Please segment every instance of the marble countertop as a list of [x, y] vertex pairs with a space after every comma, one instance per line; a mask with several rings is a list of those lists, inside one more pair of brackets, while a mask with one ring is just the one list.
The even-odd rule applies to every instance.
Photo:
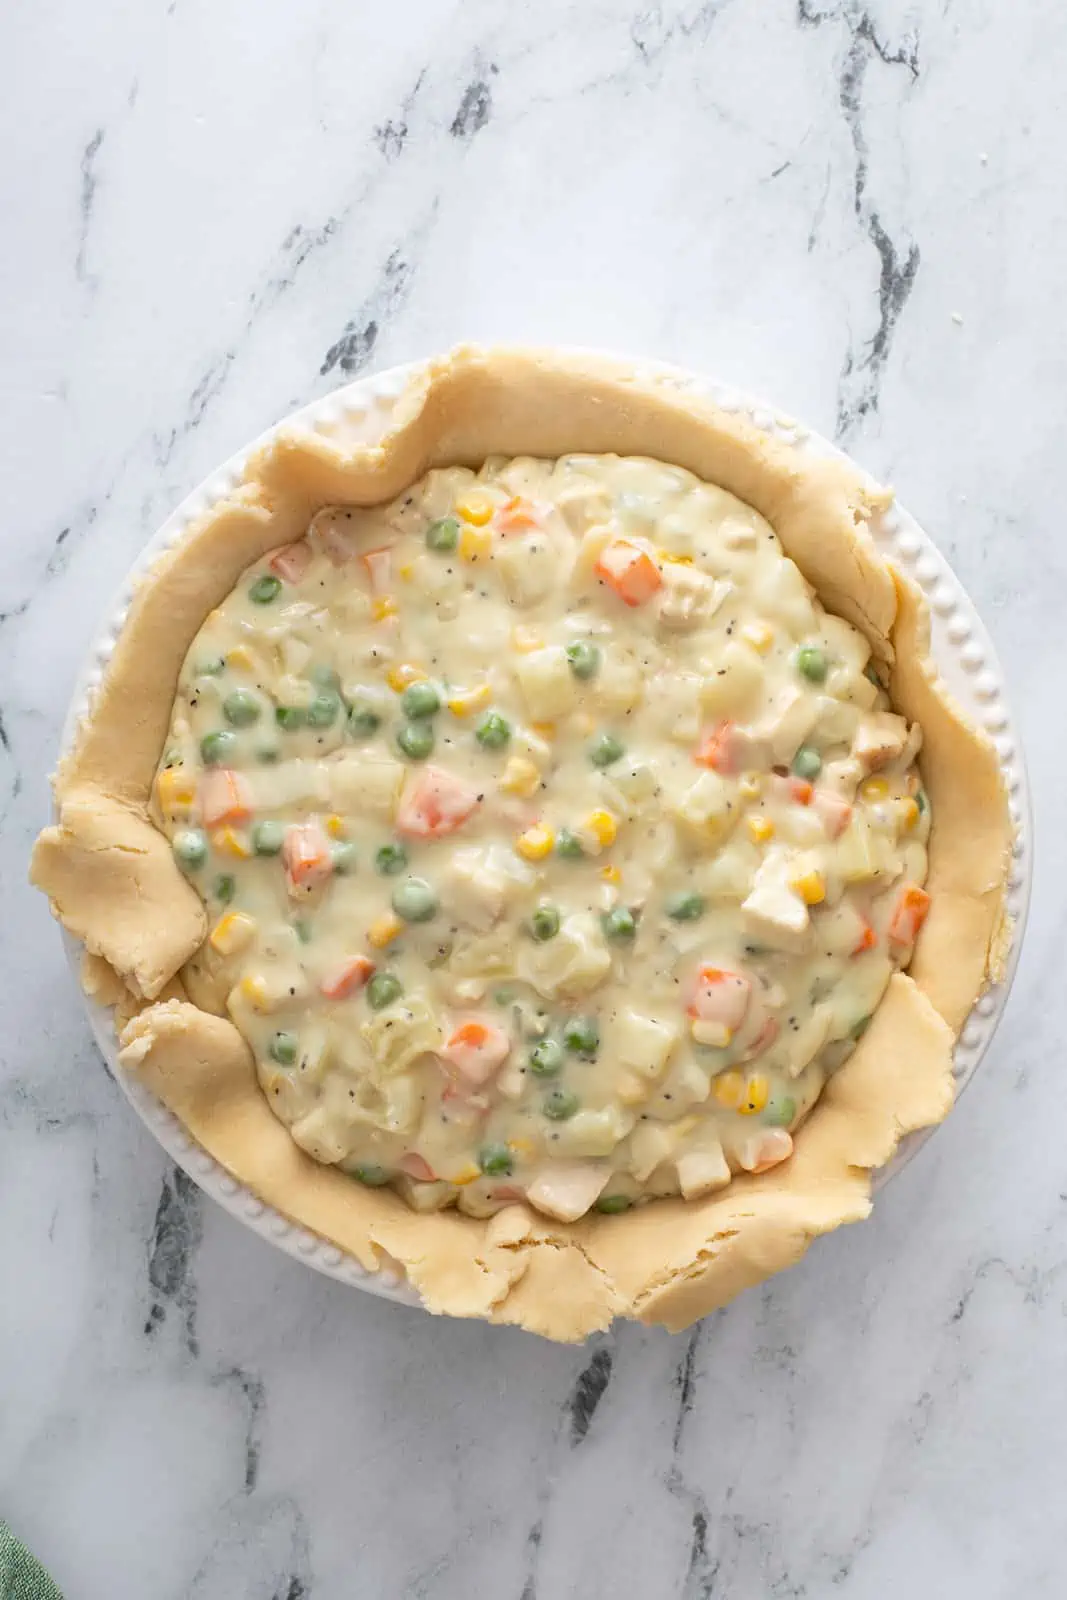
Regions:
[[[1, 346], [5, 528], [0, 545], [0, 1220], [6, 1249], [0, 1339], [0, 1507], [76, 1600], [347, 1600], [348, 1596], [608, 1600], [1062, 1596], [1062, 1488], [1067, 1422], [1067, 1206], [1060, 1020], [1044, 980], [1061, 982], [1067, 891], [1065, 840], [1043, 816], [1067, 782], [1061, 727], [1065, 553], [1059, 483], [1067, 357], [1060, 282], [1067, 249], [1062, 74], [1067, 18], [1058, 8], [924, 0], [600, 0], [497, 6], [486, 0], [411, 0], [404, 6], [57, 0], [6, 9]], [[29, 844], [48, 807], [47, 777], [76, 666], [109, 594], [164, 513], [215, 464], [280, 415], [364, 369], [434, 351], [462, 338], [551, 340], [625, 349], [707, 369], [830, 432], [899, 490], [954, 563], [995, 634], [1027, 741], [1038, 810], [1039, 869], [1028, 943], [1007, 1018], [985, 1067], [947, 1125], [879, 1199], [872, 1222], [821, 1242], [801, 1266], [679, 1337], [628, 1326], [576, 1350], [514, 1332], [436, 1321], [320, 1278], [252, 1236], [177, 1175], [102, 1070], [45, 904], [24, 885]]]

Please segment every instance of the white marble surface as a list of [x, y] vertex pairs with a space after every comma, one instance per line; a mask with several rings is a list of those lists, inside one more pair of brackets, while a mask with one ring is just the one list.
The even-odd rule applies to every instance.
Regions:
[[[348, 1596], [619, 1600], [1062, 1596], [1062, 1487], [1067, 1426], [1067, 1206], [1059, 996], [1067, 915], [1067, 851], [1053, 819], [1067, 774], [1060, 742], [1066, 569], [1059, 482], [1067, 360], [1061, 278], [1067, 243], [1062, 74], [1067, 18], [1054, 5], [840, 0], [544, 0], [536, 6], [431, 0], [392, 5], [234, 0], [45, 0], [5, 8], [0, 339], [5, 517], [0, 542], [0, 1211], [5, 1251], [0, 1340], [0, 1506], [77, 1600], [348, 1600]], [[65, 703], [85, 641], [132, 557], [171, 504], [243, 440], [349, 374], [464, 339], [529, 337], [612, 346], [704, 367], [801, 415], [893, 481], [951, 558], [992, 628], [1019, 708], [1037, 797], [1039, 874], [1027, 949], [1006, 1022], [985, 1068], [944, 1130], [880, 1199], [872, 1222], [823, 1242], [799, 1268], [681, 1337], [627, 1327], [576, 1351], [516, 1333], [435, 1321], [316, 1277], [255, 1239], [180, 1180], [119, 1096], [96, 1056], [46, 908], [23, 882]]]

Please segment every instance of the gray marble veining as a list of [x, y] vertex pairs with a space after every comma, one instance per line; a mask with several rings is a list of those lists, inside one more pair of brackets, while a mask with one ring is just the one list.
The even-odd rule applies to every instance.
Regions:
[[[0, 543], [0, 1203], [6, 1254], [0, 1338], [0, 1505], [75, 1600], [332, 1600], [347, 1596], [617, 1600], [1061, 1596], [1065, 1586], [1060, 1504], [1067, 1428], [1067, 1206], [1059, 1003], [1067, 916], [1067, 852], [1056, 818], [1064, 785], [1061, 459], [1067, 352], [1061, 285], [1067, 230], [1062, 128], [1067, 20], [1057, 7], [935, 0], [665, 0], [660, 4], [412, 0], [404, 7], [57, 0], [5, 10], [1, 394], [5, 527]], [[360, 372], [463, 339], [538, 339], [623, 349], [709, 369], [831, 433], [899, 490], [951, 559], [993, 629], [1027, 741], [1038, 810], [1038, 879], [1029, 940], [1010, 1010], [987, 1064], [943, 1131], [879, 1199], [873, 1221], [821, 1243], [800, 1267], [679, 1337], [627, 1326], [578, 1350], [512, 1332], [436, 1321], [321, 1279], [248, 1234], [174, 1171], [127, 1108], [94, 1051], [45, 906], [24, 885], [28, 845], [48, 806], [47, 777], [76, 666], [112, 591], [167, 509], [217, 463], [281, 414]]]

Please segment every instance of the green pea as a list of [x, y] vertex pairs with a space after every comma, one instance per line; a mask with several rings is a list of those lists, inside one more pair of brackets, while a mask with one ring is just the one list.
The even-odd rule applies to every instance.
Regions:
[[496, 712], [489, 712], [476, 729], [476, 736], [480, 744], [487, 749], [502, 749], [509, 743], [511, 736], [511, 726], [503, 716]]
[[409, 922], [422, 922], [430, 920], [435, 914], [439, 906], [438, 898], [431, 886], [424, 879], [410, 878], [396, 886], [391, 899], [392, 906], [397, 915]]
[[631, 1198], [622, 1194], [613, 1194], [611, 1195], [601, 1195], [594, 1204], [594, 1209], [601, 1213], [610, 1215], [619, 1214], [630, 1209], [633, 1203]]
[[300, 943], [306, 945], [310, 943], [312, 936], [312, 927], [309, 921], [304, 918], [298, 918], [293, 921], [292, 925]]
[[790, 1126], [796, 1118], [796, 1100], [792, 1096], [775, 1094], [771, 1097], [764, 1109], [763, 1120], [771, 1126], [786, 1127]]
[[665, 906], [667, 916], [676, 921], [691, 921], [699, 919], [705, 911], [705, 898], [695, 891], [683, 891], [669, 897]]
[[275, 600], [282, 587], [280, 579], [271, 574], [263, 574], [253, 582], [248, 591], [249, 599], [256, 604], [269, 604]]
[[804, 780], [813, 781], [818, 777], [823, 765], [820, 753], [813, 746], [801, 745], [794, 756], [792, 767], [794, 774]]
[[256, 760], [263, 764], [274, 764], [279, 760], [280, 751], [278, 745], [271, 745], [267, 746], [261, 746], [256, 749], [255, 754]]
[[849, 1036], [853, 1041], [857, 1041], [862, 1037], [869, 1027], [871, 1020], [871, 1016], [867, 1015], [858, 1019], [852, 1026], [849, 1031]]
[[533, 938], [539, 942], [545, 942], [552, 939], [558, 934], [561, 920], [559, 910], [554, 906], [546, 904], [537, 907], [532, 914], [529, 923], [529, 930]]
[[561, 857], [568, 860], [576, 860], [584, 858], [585, 853], [584, 848], [579, 838], [569, 829], [563, 828], [557, 833], [556, 844], [556, 853]]
[[338, 841], [331, 845], [331, 860], [334, 872], [341, 876], [348, 875], [355, 869], [357, 862], [357, 853], [356, 846], [348, 841]]
[[227, 904], [233, 899], [236, 892], [236, 880], [231, 874], [223, 874], [216, 877], [213, 886], [213, 894], [216, 900], [223, 904]]
[[199, 676], [219, 676], [225, 669], [226, 664], [223, 658], [218, 657], [205, 660], [198, 664], [196, 671]]
[[372, 1009], [381, 1010], [399, 998], [403, 991], [400, 981], [391, 971], [374, 974], [370, 979], [365, 991], [368, 1002]]
[[405, 869], [408, 862], [408, 853], [403, 845], [395, 843], [387, 843], [378, 849], [375, 858], [376, 869], [380, 874], [390, 876], [396, 875]]
[[208, 843], [205, 835], [201, 829], [188, 829], [176, 833], [172, 842], [172, 850], [178, 864], [186, 871], [194, 871], [203, 865], [208, 856]]
[[379, 713], [366, 704], [357, 702], [352, 707], [349, 714], [348, 725], [350, 733], [356, 738], [365, 738], [374, 734], [380, 726], [382, 719]]
[[534, 1075], [540, 1077], [553, 1077], [562, 1069], [564, 1061], [564, 1052], [559, 1042], [555, 1038], [547, 1037], [540, 1040], [531, 1050], [528, 1060], [528, 1066]]
[[217, 730], [209, 733], [202, 737], [200, 744], [201, 757], [206, 765], [220, 765], [232, 760], [236, 753], [238, 746], [237, 736], [228, 730]]
[[602, 733], [591, 745], [588, 752], [591, 763], [597, 768], [605, 768], [617, 761], [624, 755], [625, 749], [623, 745], [614, 735], [607, 733]]
[[797, 669], [802, 676], [812, 683], [822, 684], [827, 676], [828, 664], [824, 651], [816, 646], [803, 646], [798, 650], [795, 658]]
[[272, 1037], [269, 1047], [269, 1052], [273, 1060], [284, 1066], [292, 1065], [296, 1060], [298, 1052], [298, 1040], [296, 1035], [290, 1032], [278, 1031]]
[[437, 688], [432, 682], [421, 680], [409, 685], [401, 694], [401, 707], [407, 717], [417, 719], [433, 716], [441, 707], [441, 698]]
[[601, 916], [601, 925], [606, 937], [617, 942], [631, 941], [636, 935], [636, 920], [631, 910], [624, 906], [615, 906]]
[[595, 1018], [578, 1016], [568, 1020], [563, 1029], [563, 1041], [568, 1050], [585, 1055], [592, 1055], [598, 1050], [600, 1039], [599, 1028]]
[[390, 1175], [387, 1170], [379, 1166], [362, 1164], [351, 1169], [351, 1174], [357, 1181], [366, 1186], [373, 1187], [380, 1187], [390, 1182]]
[[478, 1155], [478, 1163], [481, 1170], [486, 1176], [509, 1176], [513, 1169], [513, 1162], [511, 1153], [506, 1145], [497, 1143], [483, 1147]]
[[873, 663], [869, 662], [864, 669], [864, 676], [877, 688], [881, 690], [883, 685], [876, 669]]
[[286, 731], [295, 731], [305, 726], [307, 719], [307, 714], [304, 708], [296, 706], [278, 706], [275, 710], [275, 718], [277, 725]]
[[428, 548], [438, 553], [448, 553], [455, 550], [458, 542], [459, 532], [459, 521], [452, 517], [445, 517], [432, 522], [426, 530], [425, 541]]
[[428, 757], [433, 751], [435, 740], [434, 732], [431, 724], [426, 721], [405, 723], [396, 733], [396, 743], [401, 752], [411, 760], [422, 760]]
[[338, 691], [340, 686], [340, 678], [335, 669], [324, 664], [317, 664], [312, 667], [309, 675], [314, 683], [325, 689]]
[[309, 726], [320, 728], [331, 726], [341, 709], [341, 700], [336, 691], [326, 690], [315, 695], [306, 710], [306, 719]]
[[600, 666], [601, 654], [599, 648], [595, 645], [583, 640], [575, 640], [567, 645], [565, 653], [572, 672], [576, 678], [583, 680], [591, 679], [597, 672]]
[[238, 688], [225, 697], [223, 704], [223, 712], [228, 722], [234, 727], [246, 727], [256, 722], [261, 714], [261, 705], [256, 696], [249, 690]]
[[542, 1109], [545, 1116], [554, 1121], [568, 1120], [576, 1114], [580, 1105], [579, 1097], [575, 1093], [556, 1087], [543, 1100]]
[[918, 789], [915, 795], [915, 800], [920, 816], [926, 813], [927, 807], [927, 801], [923, 789]]
[[285, 824], [275, 820], [264, 820], [256, 823], [252, 831], [252, 840], [255, 853], [261, 856], [275, 856], [279, 854], [283, 846], [286, 830]]

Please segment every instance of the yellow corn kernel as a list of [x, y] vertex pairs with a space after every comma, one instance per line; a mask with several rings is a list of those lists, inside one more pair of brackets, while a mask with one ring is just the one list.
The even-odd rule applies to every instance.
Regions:
[[449, 1181], [454, 1185], [462, 1187], [470, 1184], [481, 1176], [480, 1168], [472, 1163], [467, 1163], [450, 1177]]
[[177, 769], [166, 769], [160, 772], [157, 781], [157, 794], [160, 806], [166, 814], [189, 807], [194, 803], [196, 795], [196, 785], [195, 778]]
[[749, 1078], [741, 1101], [737, 1108], [742, 1115], [752, 1115], [761, 1112], [766, 1105], [769, 1097], [769, 1083], [767, 1077], [763, 1074], [753, 1074]]
[[875, 776], [865, 780], [860, 786], [859, 792], [863, 800], [873, 803], [881, 802], [889, 796], [889, 785], [886, 778]]
[[746, 817], [746, 825], [751, 840], [755, 843], [765, 843], [773, 837], [775, 831], [774, 824], [771, 819], [761, 814]]
[[386, 677], [386, 681], [395, 692], [400, 693], [412, 683], [424, 680], [426, 676], [422, 669], [411, 663], [400, 663], [388, 670]]
[[405, 927], [402, 919], [390, 912], [379, 917], [371, 924], [367, 935], [369, 943], [376, 948], [383, 948], [395, 940]]
[[399, 566], [398, 570], [398, 574], [402, 581], [408, 582], [412, 579], [414, 571], [413, 563], [407, 562]]
[[531, 727], [532, 731], [540, 738], [546, 740], [550, 740], [555, 737], [556, 729], [556, 725], [551, 722], [532, 722]]
[[531, 797], [540, 786], [540, 773], [534, 763], [523, 757], [510, 757], [507, 762], [499, 782], [499, 787], [503, 792], [525, 798]]
[[521, 1159], [526, 1159], [532, 1156], [535, 1151], [534, 1141], [520, 1136], [507, 1141], [507, 1148], [513, 1155]]
[[662, 548], [656, 548], [654, 553], [659, 561], [679, 565], [693, 565], [693, 559], [690, 555], [674, 553]]
[[462, 528], [459, 541], [459, 553], [462, 559], [468, 562], [472, 562], [489, 555], [492, 545], [491, 531], [487, 528], [466, 523]]
[[270, 994], [264, 978], [260, 975], [249, 975], [242, 979], [239, 986], [242, 996], [257, 1009], [262, 1010], [268, 1009], [270, 1001]]
[[491, 698], [491, 686], [487, 683], [483, 683], [469, 689], [459, 690], [446, 702], [449, 710], [457, 717], [463, 718], [487, 705]]
[[247, 670], [253, 670], [255, 663], [251, 653], [245, 646], [237, 645], [227, 652], [225, 659], [228, 666]]
[[325, 818], [325, 829], [330, 836], [335, 839], [344, 839], [347, 834], [347, 824], [344, 818], [337, 814], [331, 814]]
[[544, 824], [536, 824], [520, 834], [515, 843], [516, 851], [527, 861], [537, 861], [546, 857], [553, 849], [555, 838], [553, 831]]
[[825, 899], [826, 890], [825, 879], [820, 872], [813, 870], [801, 874], [791, 880], [791, 887], [808, 906], [817, 905]]
[[617, 866], [609, 865], [601, 869], [601, 876], [603, 880], [613, 885], [618, 885], [621, 881], [622, 875], [620, 870]]
[[744, 624], [740, 631], [741, 637], [759, 653], [765, 653], [770, 647], [774, 639], [774, 630], [767, 624], [760, 621]]
[[238, 859], [249, 859], [253, 853], [244, 834], [231, 827], [227, 826], [211, 832], [211, 845], [216, 852]]
[[256, 933], [256, 921], [244, 912], [230, 912], [222, 916], [211, 931], [209, 941], [214, 949], [225, 957], [246, 948]]
[[712, 1094], [718, 1104], [729, 1109], [737, 1109], [740, 1105], [745, 1092], [745, 1084], [742, 1074], [733, 1068], [718, 1075], [712, 1082]]
[[372, 601], [372, 617], [374, 621], [380, 621], [394, 616], [398, 613], [396, 603], [390, 596], [382, 596]]
[[900, 804], [899, 811], [900, 825], [903, 830], [911, 830], [917, 825], [920, 815], [919, 806], [913, 798], [906, 798]]
[[758, 798], [762, 791], [762, 777], [760, 773], [753, 771], [742, 773], [738, 783], [738, 789], [741, 797], [749, 800]]
[[483, 491], [472, 489], [457, 499], [455, 509], [462, 520], [479, 528], [489, 523], [493, 514], [494, 503], [490, 496]]
[[606, 848], [613, 844], [617, 836], [617, 825], [616, 820], [612, 814], [605, 810], [595, 810], [585, 820], [584, 827], [594, 835], [601, 847]]
[[545, 641], [543, 635], [535, 629], [524, 625], [519, 625], [512, 628], [511, 639], [512, 646], [518, 653], [528, 653], [543, 647]]

